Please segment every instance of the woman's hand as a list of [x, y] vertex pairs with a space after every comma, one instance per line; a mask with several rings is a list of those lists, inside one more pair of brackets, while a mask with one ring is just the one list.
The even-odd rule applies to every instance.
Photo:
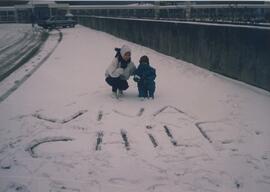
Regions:
[[122, 75], [124, 73], [124, 69], [122, 68], [117, 68], [114, 73], [118, 76]]

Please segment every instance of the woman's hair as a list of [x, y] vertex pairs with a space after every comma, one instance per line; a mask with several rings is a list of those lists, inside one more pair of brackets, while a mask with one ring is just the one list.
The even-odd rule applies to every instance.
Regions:
[[117, 58], [120, 63], [120, 67], [124, 69], [126, 68], [128, 64], [131, 60], [131, 59], [130, 57], [127, 61], [123, 59], [121, 52], [121, 49], [119, 48], [115, 48], [116, 53], [115, 57]]

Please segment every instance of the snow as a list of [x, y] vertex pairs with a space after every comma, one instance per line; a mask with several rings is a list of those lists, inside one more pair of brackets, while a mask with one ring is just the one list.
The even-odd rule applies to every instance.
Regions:
[[[15, 91], [25, 81], [37, 70], [52, 53], [57, 46], [59, 40], [58, 33], [53, 32], [43, 46], [43, 49], [37, 53], [35, 57], [31, 59], [32, 60], [20, 67], [20, 70], [17, 70], [8, 76], [10, 77], [0, 83], [0, 102], [2, 101]], [[29, 24], [20, 25], [20, 24], [15, 27], [17, 29], [15, 33], [14, 30], [14, 26], [16, 26], [12, 24], [8, 24], [10, 25], [5, 25], [6, 29], [4, 30], [8, 31], [8, 29], [14, 33], [13, 36], [15, 39], [21, 36], [21, 30], [27, 28], [29, 33], [36, 37], [31, 40], [34, 42], [28, 42], [32, 39], [26, 39], [20, 40], [14, 43], [9, 43], [13, 41], [9, 41], [7, 49], [2, 51], [0, 57], [2, 60], [2, 64], [5, 63], [1, 69], [0, 74], [4, 74], [5, 70], [6, 70], [11, 66], [15, 66], [19, 61], [20, 63], [21, 58], [25, 57], [25, 54], [28, 54], [28, 50], [26, 52], [22, 52], [22, 46], [24, 50], [25, 49], [31, 49], [30, 45], [34, 44], [34, 46], [38, 45], [40, 40], [40, 34], [38, 31], [34, 31], [34, 34]], [[12, 59], [14, 61], [8, 63], [6, 61]], [[36, 26], [35, 30], [40, 30]], [[15, 61], [14, 57], [19, 57]], [[29, 44], [26, 47], [25, 44]]]
[[1, 51], [6, 48], [6, 47], [11, 45], [22, 38], [28, 33], [30, 33], [31, 29], [30, 25], [20, 24], [1, 24], [0, 27], [0, 35]]
[[42, 36], [42, 32], [39, 27], [32, 28], [31, 24], [0, 24], [0, 42], [1, 46], [0, 51], [0, 78], [1, 80], [14, 70], [16, 68], [21, 65], [21, 63], [33, 54], [33, 50], [37, 49], [42, 43], [41, 36]]
[[[25, 73], [25, 68], [20, 69], [9, 77], [0, 83], [0, 93], [10, 92], [9, 96], [4, 98], [0, 104], [0, 191], [46, 192], [51, 191], [65, 192], [70, 191], [84, 191], [103, 192], [116, 191], [120, 192], [157, 191], [183, 191], [188, 192], [205, 191], [232, 192], [236, 191], [253, 192], [269, 192], [270, 182], [270, 129], [270, 93], [237, 81], [221, 76], [180, 60], [164, 55], [145, 47], [81, 26], [76, 27], [62, 30], [63, 40], [58, 42], [58, 31], [53, 31], [40, 53], [28, 62], [24, 67], [28, 66], [35, 70], [31, 73]], [[114, 55], [114, 48], [124, 44], [129, 45], [132, 49], [132, 59], [137, 64], [141, 55], [148, 55], [151, 63], [157, 70], [156, 89], [155, 99], [141, 101], [137, 96], [137, 88], [135, 82], [129, 80], [130, 87], [119, 100], [111, 98], [111, 90], [104, 80], [104, 74]], [[9, 91], [17, 80], [21, 82], [14, 91]], [[39, 67], [35, 68], [32, 62], [40, 62]], [[49, 55], [47, 59], [40, 59]], [[26, 80], [20, 81], [26, 76]]]
[[138, 6], [151, 7], [156, 6], [154, 4], [148, 3], [133, 3], [126, 5], [129, 6]]

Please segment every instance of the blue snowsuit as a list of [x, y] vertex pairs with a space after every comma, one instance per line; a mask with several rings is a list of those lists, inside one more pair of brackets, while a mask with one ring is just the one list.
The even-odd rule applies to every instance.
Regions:
[[150, 97], [154, 98], [155, 86], [155, 81], [154, 81], [156, 77], [156, 70], [147, 63], [140, 63], [134, 75], [134, 81], [138, 82], [137, 83], [139, 93], [139, 97]]

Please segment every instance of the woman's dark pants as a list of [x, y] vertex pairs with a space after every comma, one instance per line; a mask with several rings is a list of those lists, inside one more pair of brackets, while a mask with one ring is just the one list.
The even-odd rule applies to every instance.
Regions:
[[128, 84], [127, 80], [123, 80], [119, 78], [120, 77], [115, 78], [108, 76], [110, 77], [108, 77], [104, 80], [112, 87], [112, 91], [115, 92], [118, 90], [116, 89], [123, 90], [129, 89], [127, 88], [129, 87]]

